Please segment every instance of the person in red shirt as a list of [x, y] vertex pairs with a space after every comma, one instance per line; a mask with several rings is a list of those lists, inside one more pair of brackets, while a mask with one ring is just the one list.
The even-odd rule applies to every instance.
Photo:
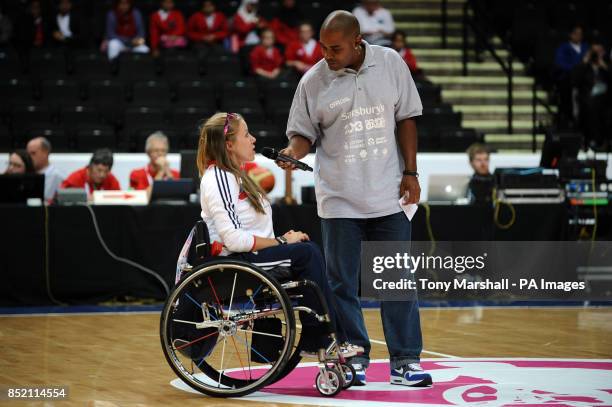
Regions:
[[276, 38], [276, 42], [286, 48], [290, 44], [299, 40], [299, 33], [298, 28], [300, 21], [302, 18], [300, 12], [297, 7], [295, 0], [283, 0], [277, 15], [270, 21], [270, 27], [274, 32]]
[[192, 43], [197, 47], [207, 47], [222, 46], [224, 40], [229, 34], [228, 22], [226, 16], [222, 13], [216, 11], [215, 3], [211, 0], [203, 1], [201, 10], [193, 14], [189, 19], [187, 25], [187, 36]]
[[261, 44], [252, 49], [250, 56], [250, 62], [252, 71], [260, 78], [263, 78], [273, 80], [279, 77], [281, 73], [281, 69], [283, 62], [283, 58], [279, 50], [274, 46], [275, 40], [274, 33], [269, 29], [264, 29], [261, 34]]
[[87, 167], [78, 170], [69, 175], [62, 183], [60, 188], [84, 188], [90, 197], [95, 190], [121, 190], [120, 185], [115, 176], [110, 172], [113, 164], [113, 157], [112, 152], [108, 149], [99, 149], [93, 154]]
[[323, 58], [321, 48], [318, 42], [313, 38], [314, 34], [313, 28], [310, 23], [302, 23], [299, 29], [300, 37], [299, 41], [292, 42], [287, 48], [285, 53], [287, 62], [286, 61], [287, 66], [294, 68], [300, 76], [313, 66], [320, 60]]
[[138, 169], [132, 171], [130, 175], [130, 187], [136, 190], [150, 190], [154, 180], [161, 180], [176, 179], [180, 178], [179, 172], [169, 167], [169, 163], [167, 159], [167, 155], [169, 150], [169, 142], [167, 137], [161, 132], [155, 132], [148, 137], [145, 144], [145, 151], [149, 157], [150, 161], [145, 167]]
[[406, 36], [404, 32], [400, 30], [398, 30], [393, 33], [392, 38], [392, 48], [396, 50], [404, 60], [408, 66], [411, 73], [415, 80], [420, 78], [424, 78], [423, 71], [418, 67], [416, 58], [409, 47], [406, 46]]
[[257, 34], [257, 29], [263, 29], [267, 26], [267, 22], [258, 15], [258, 0], [242, 0], [241, 4], [233, 18], [233, 31], [231, 48], [233, 52], [238, 52], [240, 48], [246, 45], [256, 45], [259, 41], [259, 37]]
[[183, 15], [180, 11], [174, 9], [174, 0], [162, 0], [160, 9], [151, 15], [150, 20], [150, 41], [152, 52], [155, 57], [159, 56], [160, 48], [183, 48], [188, 44], [185, 35], [185, 23]]

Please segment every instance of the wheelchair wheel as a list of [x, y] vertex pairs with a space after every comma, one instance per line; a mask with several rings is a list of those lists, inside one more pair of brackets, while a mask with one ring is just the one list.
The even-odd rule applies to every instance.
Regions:
[[338, 394], [343, 388], [344, 383], [343, 380], [342, 375], [338, 370], [334, 368], [326, 367], [323, 371], [318, 373], [316, 377], [315, 384], [317, 389], [322, 396], [332, 397]]
[[283, 372], [295, 341], [295, 319], [291, 304], [286, 293], [276, 281], [255, 265], [236, 260], [220, 259], [199, 266], [182, 280], [170, 295], [162, 312], [160, 324], [160, 335], [163, 352], [172, 369], [187, 385], [207, 395], [219, 397], [237, 397], [249, 394], [271, 383], [279, 373]]

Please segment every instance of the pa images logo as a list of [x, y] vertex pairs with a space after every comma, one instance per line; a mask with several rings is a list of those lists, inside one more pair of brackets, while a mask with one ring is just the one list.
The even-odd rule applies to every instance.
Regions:
[[[294, 403], [310, 405], [359, 406], [375, 406], [379, 407], [392, 405], [413, 406], [564, 406], [580, 407], [612, 405], [612, 360], [535, 359], [432, 359], [421, 362], [423, 367], [432, 374], [435, 386], [428, 388], [414, 388], [389, 384], [389, 361], [373, 361], [367, 371], [368, 384], [363, 387], [353, 387], [339, 393], [335, 398], [323, 398], [314, 387], [314, 381], [317, 371], [316, 363], [301, 364], [287, 377], [281, 381], [241, 399], [271, 403]], [[176, 378], [171, 385], [186, 391], [196, 392]]]

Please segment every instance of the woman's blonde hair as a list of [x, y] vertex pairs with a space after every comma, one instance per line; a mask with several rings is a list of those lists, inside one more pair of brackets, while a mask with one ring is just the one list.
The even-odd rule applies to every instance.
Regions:
[[[251, 179], [231, 158], [226, 148], [226, 140], [235, 141], [239, 124], [243, 119], [239, 114], [231, 113], [217, 113], [212, 116], [201, 126], [198, 146], [197, 161], [200, 177], [204, 174], [210, 163], [214, 161], [219, 168], [233, 174], [246, 194], [250, 203], [256, 211], [263, 214], [265, 211], [263, 205], [263, 199], [266, 199], [266, 195], [262, 188]], [[227, 122], [227, 132], [225, 132]]]

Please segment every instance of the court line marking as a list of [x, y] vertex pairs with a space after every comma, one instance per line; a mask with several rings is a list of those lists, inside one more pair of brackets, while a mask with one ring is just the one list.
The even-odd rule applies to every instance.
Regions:
[[[424, 349], [423, 348], [422, 353], [427, 353], [433, 355], [451, 359], [459, 359], [462, 357], [442, 353], [431, 351], [429, 351]], [[380, 340], [370, 339], [370, 342], [373, 343], [386, 346], [386, 342]]]

